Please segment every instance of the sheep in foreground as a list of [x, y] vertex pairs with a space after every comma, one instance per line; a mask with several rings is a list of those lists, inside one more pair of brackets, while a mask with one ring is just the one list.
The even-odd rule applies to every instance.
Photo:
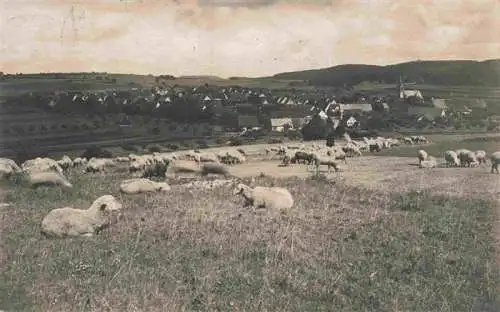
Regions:
[[421, 161], [419, 165], [419, 168], [433, 168], [437, 167], [437, 162], [436, 158], [432, 156], [428, 156], [426, 159], [426, 160]]
[[497, 175], [499, 172], [498, 166], [500, 165], [500, 151], [498, 151], [493, 153], [492, 153], [491, 157], [490, 157], [492, 165], [491, 169], [491, 173], [493, 173], [496, 171]]
[[289, 209], [293, 206], [294, 202], [293, 198], [291, 194], [287, 189], [279, 187], [267, 187], [257, 186], [253, 188], [241, 183], [236, 186], [233, 192], [234, 195], [242, 195], [246, 202], [245, 205], [246, 207], [251, 206], [255, 209], [256, 208], [262, 208], [275, 209], [280, 210]]
[[50, 172], [32, 172], [28, 174], [28, 182], [31, 187], [48, 186], [59, 186], [67, 188], [72, 188], [73, 186], [67, 179], [67, 178], [60, 174], [56, 172], [48, 171]]
[[419, 150], [418, 153], [419, 166], [421, 163], [421, 162], [426, 160], [428, 156], [427, 152], [426, 152], [423, 150]]
[[89, 237], [103, 228], [109, 225], [111, 213], [122, 208], [122, 204], [117, 201], [112, 195], [105, 195], [96, 199], [88, 209], [77, 209], [70, 207], [57, 208], [49, 212], [43, 219], [41, 223], [41, 232], [45, 235], [51, 237], [84, 236]]
[[126, 194], [134, 194], [154, 192], [169, 191], [171, 188], [167, 183], [163, 182], [157, 182], [144, 178], [138, 178], [134, 179], [128, 179], [121, 182], [120, 187], [120, 191]]
[[449, 150], [444, 153], [444, 158], [448, 166], [456, 166], [456, 167], [460, 166], [460, 161], [456, 152], [451, 150]]

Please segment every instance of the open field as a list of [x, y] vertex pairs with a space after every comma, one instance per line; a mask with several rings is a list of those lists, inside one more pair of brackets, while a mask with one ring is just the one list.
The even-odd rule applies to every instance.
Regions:
[[[18, 185], [1, 187], [0, 201], [12, 202], [12, 207], [1, 207], [0, 280], [0, 308], [9, 311], [123, 311], [127, 310], [154, 311], [483, 311], [499, 311], [499, 272], [495, 256], [495, 228], [499, 206], [500, 182], [498, 175], [489, 173], [490, 167], [417, 169], [415, 153], [403, 158], [394, 156], [406, 153], [404, 146], [359, 158], [349, 158], [338, 173], [314, 175], [303, 165], [279, 167], [279, 160], [262, 154], [263, 145], [243, 146], [250, 156], [247, 163], [231, 167], [231, 173], [248, 184], [253, 176], [255, 185], [284, 186], [294, 195], [295, 206], [284, 214], [264, 209], [254, 213], [242, 207], [242, 199], [232, 196], [230, 186], [209, 190], [187, 189], [172, 180], [172, 190], [168, 194], [126, 195], [119, 193], [119, 182], [129, 177], [127, 171], [118, 169], [106, 174], [83, 174], [71, 169], [67, 175], [75, 187], [69, 191], [42, 188], [35, 190]], [[123, 204], [123, 214], [110, 227], [91, 239], [46, 239], [39, 233], [41, 219], [51, 209], [68, 205], [87, 207], [97, 196], [113, 193]], [[440, 149], [451, 145], [454, 149], [472, 146], [471, 135], [460, 136], [431, 136], [431, 144], [411, 148]], [[474, 148], [484, 149], [498, 142], [496, 136], [474, 143]]]

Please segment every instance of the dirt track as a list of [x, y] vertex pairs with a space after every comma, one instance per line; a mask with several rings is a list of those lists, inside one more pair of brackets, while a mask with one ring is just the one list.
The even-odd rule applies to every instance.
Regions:
[[[475, 168], [445, 168], [423, 169], [418, 168], [416, 158], [397, 157], [364, 156], [355, 158], [347, 158], [347, 164], [341, 163], [342, 172], [332, 172], [328, 175], [326, 166], [322, 166], [321, 171], [331, 179], [344, 182], [348, 184], [387, 191], [429, 190], [437, 194], [445, 194], [453, 196], [464, 196], [485, 197], [500, 200], [500, 175], [490, 173], [490, 167], [485, 165]], [[287, 167], [279, 167], [280, 160], [256, 160], [232, 167], [231, 173], [239, 178], [256, 176], [261, 173], [276, 177], [290, 177], [294, 176], [303, 177], [310, 176], [312, 172], [308, 170], [308, 166], [295, 164]]]

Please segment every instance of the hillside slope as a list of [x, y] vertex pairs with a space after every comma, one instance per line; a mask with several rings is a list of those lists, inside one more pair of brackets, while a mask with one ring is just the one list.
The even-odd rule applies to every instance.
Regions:
[[385, 66], [350, 64], [321, 69], [292, 72], [277, 74], [271, 77], [276, 79], [299, 80], [308, 80], [314, 85], [326, 85], [330, 86], [355, 85], [365, 81], [381, 83], [398, 83], [400, 75], [404, 75], [406, 81], [414, 81], [422, 84], [443, 85], [493, 86], [492, 87], [500, 86], [500, 59], [493, 60], [479, 61], [417, 61]]

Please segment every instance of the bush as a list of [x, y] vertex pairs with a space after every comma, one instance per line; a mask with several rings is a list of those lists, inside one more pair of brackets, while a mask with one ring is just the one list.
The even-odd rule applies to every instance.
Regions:
[[244, 144], [245, 143], [243, 139], [239, 137], [234, 137], [229, 140], [230, 143], [228, 144], [231, 146], [239, 146]]
[[208, 144], [207, 140], [203, 139], [199, 139], [201, 140], [197, 140], [198, 147], [201, 148], [208, 148]]
[[114, 157], [113, 154], [109, 151], [102, 149], [101, 148], [97, 146], [94, 146], [87, 149], [86, 149], [84, 153], [82, 153], [80, 157], [83, 157], [89, 159], [94, 157], [97, 158], [112, 158]]
[[169, 143], [170, 144], [165, 144], [164, 146], [168, 149], [174, 151], [178, 150], [179, 148], [179, 146], [178, 145]]
[[279, 144], [283, 143], [283, 140], [279, 138], [272, 138], [268, 140], [268, 144]]
[[129, 144], [125, 144], [121, 146], [122, 149], [127, 151], [138, 152], [139, 152], [139, 150], [136, 146]]
[[227, 139], [223, 137], [217, 137], [215, 141], [217, 145], [224, 145], [227, 141]]
[[159, 153], [161, 152], [161, 148], [158, 146], [152, 146], [148, 148], [149, 153]]

